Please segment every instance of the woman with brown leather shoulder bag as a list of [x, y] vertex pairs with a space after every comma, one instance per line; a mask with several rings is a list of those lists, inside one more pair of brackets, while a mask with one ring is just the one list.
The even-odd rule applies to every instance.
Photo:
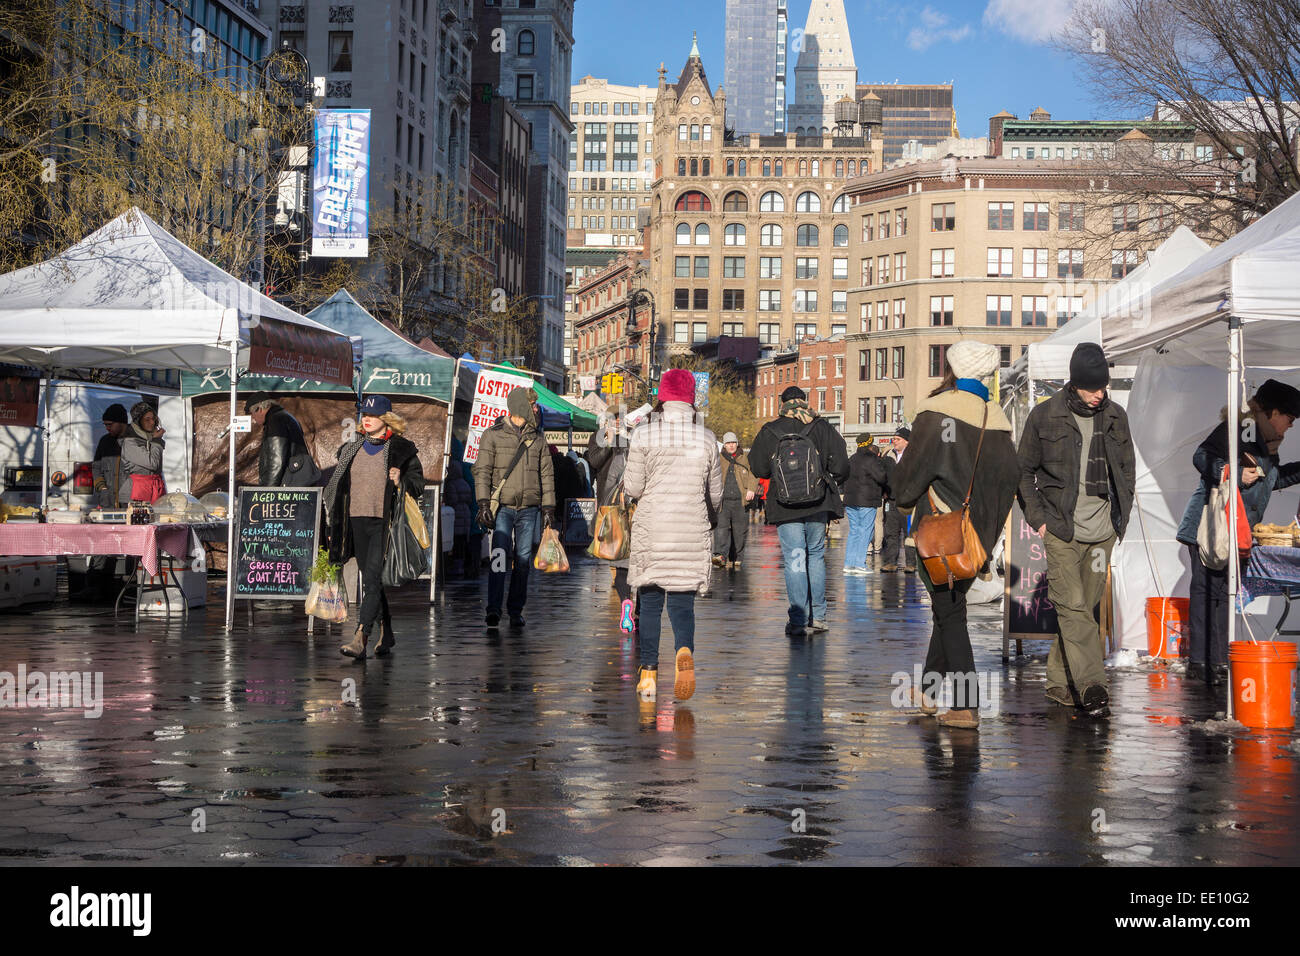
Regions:
[[977, 728], [980, 706], [978, 680], [967, 624], [966, 595], [976, 575], [983, 570], [1007, 519], [1020, 475], [1009, 422], [988, 391], [999, 364], [1000, 350], [995, 346], [963, 339], [948, 348], [944, 380], [917, 409], [907, 453], [891, 475], [891, 493], [901, 510], [915, 509], [913, 523], [920, 577], [931, 598], [933, 625], [922, 688], [912, 688], [912, 702], [928, 715], [938, 712], [934, 697], [944, 676], [952, 674], [954, 687], [953, 708], [938, 718], [947, 727]]

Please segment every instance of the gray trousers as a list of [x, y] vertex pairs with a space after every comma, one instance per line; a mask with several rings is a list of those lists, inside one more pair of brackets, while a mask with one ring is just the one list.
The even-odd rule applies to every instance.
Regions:
[[718, 522], [714, 532], [713, 553], [727, 559], [732, 557], [730, 551], [734, 546], [734, 560], [740, 560], [745, 547], [748, 530], [748, 520], [744, 508], [744, 502], [737, 498], [724, 498], [718, 512]]
[[1057, 610], [1059, 637], [1052, 647], [1047, 664], [1047, 687], [1066, 687], [1071, 683], [1080, 697], [1092, 685], [1107, 686], [1099, 624], [1098, 609], [1104, 590], [1111, 551], [1115, 542], [1115, 536], [1101, 542], [1062, 541], [1047, 530], [1044, 536], [1048, 567], [1048, 597]]

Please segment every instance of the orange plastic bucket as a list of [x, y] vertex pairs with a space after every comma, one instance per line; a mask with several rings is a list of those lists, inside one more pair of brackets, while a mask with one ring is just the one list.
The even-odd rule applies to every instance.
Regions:
[[1151, 657], [1167, 659], [1177, 659], [1183, 656], [1185, 631], [1190, 612], [1190, 602], [1189, 598], [1169, 597], [1151, 597], [1146, 599], [1146, 614], [1148, 634], [1148, 650]]
[[1265, 642], [1235, 641], [1229, 645], [1229, 659], [1232, 691], [1234, 695], [1233, 716], [1248, 727], [1254, 729], [1281, 729], [1294, 727], [1296, 714], [1297, 644], [1288, 642]]

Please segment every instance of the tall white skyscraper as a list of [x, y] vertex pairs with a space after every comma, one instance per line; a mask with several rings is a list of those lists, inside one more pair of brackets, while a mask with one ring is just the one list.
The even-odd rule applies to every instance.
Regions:
[[794, 100], [788, 109], [787, 128], [800, 135], [830, 135], [834, 128], [834, 107], [836, 102], [844, 97], [855, 98], [857, 73], [843, 0], [812, 0], [804, 31], [790, 44], [796, 52]]
[[765, 135], [785, 132], [785, 120], [787, 25], [787, 0], [726, 0], [724, 86], [727, 92], [727, 125], [738, 134], [754, 133]]

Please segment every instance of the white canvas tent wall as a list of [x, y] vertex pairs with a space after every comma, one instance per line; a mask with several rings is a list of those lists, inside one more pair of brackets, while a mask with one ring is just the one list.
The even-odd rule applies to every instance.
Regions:
[[[268, 342], [303, 341], [315, 355], [296, 367], [300, 377], [318, 377], [331, 356], [342, 356], [346, 382], [351, 382], [354, 344], [345, 337], [271, 300], [189, 249], [139, 209], [134, 207], [51, 259], [0, 277], [0, 360], [45, 369], [48, 377], [63, 368], [166, 368], [196, 371], [228, 366], [231, 373], [231, 415], [236, 415], [234, 382], [256, 349], [265, 359]], [[233, 520], [228, 551], [227, 628], [233, 618]], [[235, 436], [230, 432], [230, 490], [232, 515], [234, 506]], [[283, 348], [271, 360], [293, 360], [296, 354]]]
[[[1186, 595], [1190, 578], [1189, 559], [1174, 537], [1188, 500], [1200, 481], [1191, 464], [1194, 449], [1218, 423], [1225, 404], [1233, 418], [1248, 396], [1269, 376], [1300, 385], [1300, 287], [1295, 278], [1300, 268], [1300, 196], [1295, 197], [1152, 289], [1140, 311], [1102, 317], [1102, 345], [1113, 360], [1138, 361], [1128, 408], [1138, 461], [1136, 503], [1117, 572], [1116, 625], [1125, 647], [1145, 647], [1144, 601], [1147, 597]], [[1264, 520], [1285, 522], [1295, 510], [1294, 491], [1275, 494]], [[1300, 445], [1293, 434], [1282, 450], [1283, 458], [1294, 458]], [[1236, 429], [1229, 429], [1234, 449], [1231, 464], [1235, 472]], [[1230, 576], [1230, 589], [1236, 593], [1235, 568]]]

